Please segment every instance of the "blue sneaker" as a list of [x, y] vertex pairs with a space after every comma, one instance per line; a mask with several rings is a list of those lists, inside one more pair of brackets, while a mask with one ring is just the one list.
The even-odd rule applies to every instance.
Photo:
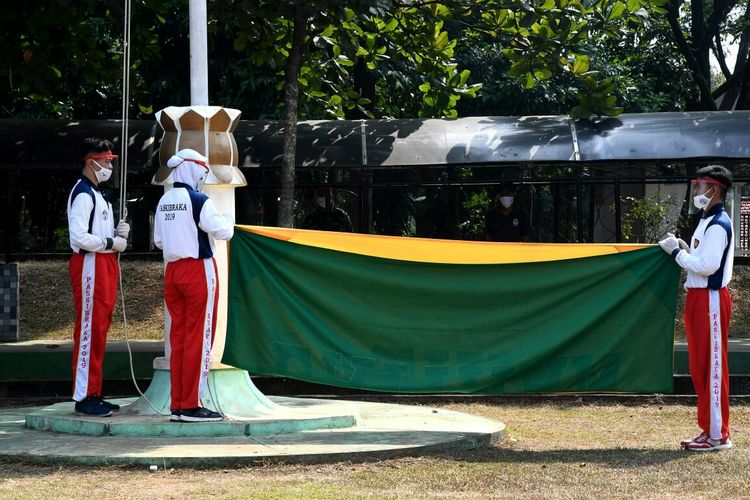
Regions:
[[83, 400], [75, 403], [75, 412], [80, 415], [100, 417], [107, 417], [112, 415], [112, 410], [106, 407], [102, 404], [94, 397], [88, 397]]
[[172, 410], [171, 413], [170, 417], [170, 421], [177, 422], [181, 421], [181, 410]]
[[94, 399], [100, 404], [106, 408], [113, 411], [118, 411], [120, 408], [120, 406], [116, 404], [103, 400], [100, 396], [93, 396], [92, 399]]
[[203, 407], [199, 407], [192, 409], [185, 409], [181, 410], [180, 421], [185, 422], [210, 422], [223, 420], [222, 415]]

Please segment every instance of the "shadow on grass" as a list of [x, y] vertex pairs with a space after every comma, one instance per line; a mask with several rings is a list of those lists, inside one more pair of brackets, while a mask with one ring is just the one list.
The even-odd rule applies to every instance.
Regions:
[[568, 465], [572, 464], [583, 467], [587, 464], [597, 464], [620, 469], [631, 469], [660, 465], [689, 457], [688, 452], [678, 449], [646, 449], [624, 448], [598, 449], [572, 449], [550, 450], [518, 450], [496, 446], [488, 448], [469, 450], [458, 453], [439, 453], [435, 456], [461, 461], [476, 463], [492, 463], [553, 465], [554, 464]]

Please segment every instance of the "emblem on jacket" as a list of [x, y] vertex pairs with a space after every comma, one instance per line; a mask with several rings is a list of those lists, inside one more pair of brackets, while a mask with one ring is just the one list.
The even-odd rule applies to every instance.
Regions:
[[518, 218], [514, 218], [512, 221], [514, 227], [518, 227], [519, 223], [519, 222]]

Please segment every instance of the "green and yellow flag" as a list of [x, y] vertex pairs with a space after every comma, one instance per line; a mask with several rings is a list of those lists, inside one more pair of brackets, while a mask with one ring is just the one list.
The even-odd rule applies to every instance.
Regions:
[[228, 329], [223, 362], [258, 374], [280, 376], [341, 387], [405, 393], [470, 393], [493, 394], [595, 391], [648, 393], [672, 391], [673, 336], [679, 267], [656, 245], [498, 243], [434, 240], [248, 226], [238, 226], [230, 245]]

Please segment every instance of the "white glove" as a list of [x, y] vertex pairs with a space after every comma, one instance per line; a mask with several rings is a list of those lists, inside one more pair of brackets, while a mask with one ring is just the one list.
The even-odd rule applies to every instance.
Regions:
[[[676, 238], [680, 249], [684, 250], [689, 253], [690, 253], [690, 248], [688, 244], [681, 238]], [[667, 237], [674, 237], [676, 236], [672, 233], [667, 232]]]
[[124, 252], [127, 246], [127, 240], [124, 238], [119, 236], [115, 236], [113, 239], [113, 244], [112, 249], [116, 252]]
[[125, 221], [121, 220], [118, 224], [115, 231], [116, 235], [121, 237], [125, 239], [127, 239], [129, 235], [130, 228], [129, 224]]
[[679, 247], [678, 239], [671, 235], [658, 242], [659, 244], [664, 251], [671, 256], [673, 251]]
[[236, 224], [235, 223], [235, 219], [234, 215], [228, 212], [226, 212], [222, 214], [227, 220], [231, 222], [232, 225]]

